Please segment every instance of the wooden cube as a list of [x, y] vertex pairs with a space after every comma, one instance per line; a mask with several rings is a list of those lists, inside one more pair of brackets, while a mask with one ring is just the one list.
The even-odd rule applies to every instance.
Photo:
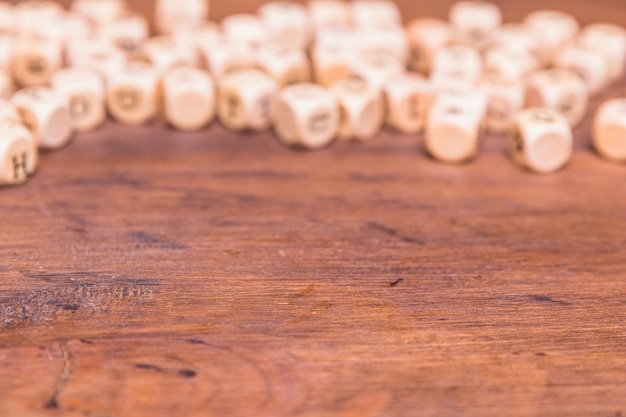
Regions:
[[69, 66], [82, 68], [98, 72], [101, 76], [106, 78], [110, 74], [114, 72], [119, 72], [127, 62], [127, 57], [124, 52], [109, 43], [98, 38], [89, 38], [85, 39], [77, 39], [68, 43], [66, 50], [66, 59]]
[[318, 44], [314, 47], [311, 53], [313, 70], [315, 82], [323, 86], [327, 87], [340, 80], [350, 75], [352, 66], [353, 66], [356, 54], [354, 49], [341, 43], [337, 43], [333, 45]]
[[261, 6], [258, 11], [260, 18], [269, 34], [269, 41], [273, 44], [285, 48], [306, 49], [311, 42], [313, 33], [312, 28], [312, 23], [305, 7], [297, 3], [286, 1], [272, 1]]
[[510, 80], [493, 73], [486, 73], [483, 77], [479, 85], [482, 91], [486, 94], [487, 100], [487, 108], [485, 118], [485, 126], [488, 131], [495, 133], [502, 133], [510, 131], [514, 121], [515, 116], [523, 109], [525, 97], [525, 83], [519, 80]]
[[410, 54], [410, 47], [406, 31], [400, 26], [387, 26], [374, 28], [357, 30], [355, 34], [358, 39], [357, 48], [361, 53], [370, 54], [384, 54], [393, 56], [404, 66], [409, 62]]
[[601, 156], [609, 160], [619, 162], [626, 162], [626, 99], [613, 99], [607, 101], [600, 107], [595, 116], [593, 128], [593, 143], [596, 150]]
[[335, 94], [339, 107], [340, 117], [338, 133], [339, 140], [347, 140], [366, 141], [372, 139], [381, 129], [384, 121], [385, 105], [380, 88], [369, 83], [363, 79], [355, 77], [349, 77], [336, 83], [331, 86], [331, 91]]
[[532, 171], [545, 174], [554, 172], [562, 168], [570, 160], [573, 149], [573, 138], [571, 128], [567, 120], [557, 112], [547, 108], [532, 108], [520, 112], [515, 119], [514, 128], [509, 147], [512, 158], [520, 165]]
[[149, 27], [146, 18], [141, 14], [130, 12], [124, 12], [119, 16], [112, 20], [103, 24], [100, 29], [100, 33], [103, 38], [120, 49], [128, 53], [136, 53], [149, 36]]
[[385, 85], [384, 90], [387, 107], [387, 117], [386, 121], [388, 125], [402, 133], [418, 133], [424, 129], [429, 110], [436, 96], [434, 87], [426, 78], [421, 75], [414, 73], [406, 73], [393, 78]]
[[577, 75], [568, 70], [560, 69], [553, 69], [535, 73], [528, 80], [525, 103], [526, 107], [535, 107], [552, 109], [564, 116], [569, 122], [573, 126], [577, 125], [583, 118], [586, 112], [589, 95], [585, 82]]
[[11, 185], [20, 184], [26, 181], [36, 170], [38, 159], [38, 152], [36, 142], [31, 133], [24, 127], [14, 120], [8, 119], [1, 119], [0, 122], [0, 150], [0, 185]]
[[99, 127], [106, 119], [105, 102], [105, 88], [103, 80], [100, 74], [92, 70], [72, 67], [64, 69], [56, 72], [52, 77], [51, 83], [54, 90], [61, 93], [67, 98], [69, 105], [71, 125], [74, 130], [83, 132], [93, 130]]
[[241, 70], [226, 74], [218, 81], [218, 115], [223, 125], [229, 129], [236, 131], [247, 130], [261, 131], [269, 129], [271, 124], [271, 107], [278, 92], [278, 85], [270, 76], [259, 70]]
[[230, 40], [236, 43], [240, 43], [251, 47], [256, 48], [268, 43], [270, 39], [270, 34], [268, 29], [263, 21], [259, 16], [252, 14], [234, 14], [225, 18], [222, 22], [222, 29], [225, 36]]
[[201, 129], [209, 124], [214, 119], [216, 106], [215, 87], [214, 82], [208, 73], [199, 69], [180, 67], [168, 71], [163, 77], [163, 91], [164, 111], [167, 122], [179, 130], [192, 131]]
[[226, 74], [230, 72], [246, 69], [258, 68], [257, 56], [255, 50], [248, 45], [236, 42], [223, 38], [218, 44], [207, 46], [202, 51], [203, 56], [208, 68], [214, 79], [218, 80]]
[[402, 25], [402, 18], [399, 10], [397, 6], [393, 1], [387, 0], [354, 0], [350, 3], [352, 21], [356, 26], [367, 29], [372, 29], [394, 27]]
[[541, 39], [528, 25], [518, 24], [505, 24], [497, 29], [497, 30], [491, 38], [490, 48], [509, 51], [518, 55], [529, 55], [541, 63]]
[[623, 75], [626, 62], [626, 30], [619, 26], [611, 24], [601, 23], [587, 25], [582, 32], [579, 39], [579, 43], [587, 48], [600, 53], [604, 55], [608, 63], [609, 71], [609, 75], [611, 82], [615, 82]]
[[386, 53], [361, 53], [356, 56], [351, 66], [351, 75], [362, 78], [380, 90], [392, 79], [406, 72], [405, 68], [402, 62], [398, 60], [395, 55]]
[[549, 63], [551, 59], [557, 52], [557, 51], [575, 38], [580, 29], [580, 25], [573, 16], [563, 12], [550, 10], [539, 10], [529, 14], [524, 20], [523, 24], [528, 27], [530, 31], [534, 32], [541, 41], [540, 46], [539, 54], [544, 63]]
[[14, 8], [14, 28], [16, 35], [21, 37], [28, 36], [37, 36], [45, 34], [46, 27], [55, 22], [63, 18], [65, 11], [57, 2], [51, 1], [29, 0], [25, 0], [17, 3]]
[[536, 57], [528, 52], [518, 51], [497, 47], [485, 51], [487, 52], [484, 55], [484, 72], [495, 74], [504, 79], [511, 81], [524, 81], [530, 75], [540, 69], [540, 63]]
[[286, 47], [280, 46], [267, 46], [260, 49], [256, 55], [256, 60], [260, 68], [270, 75], [278, 84], [281, 88], [291, 84], [307, 82], [311, 81], [311, 70], [310, 63], [306, 54], [303, 50]]
[[495, 4], [482, 1], [462, 1], [453, 5], [449, 14], [449, 20], [456, 30], [456, 40], [462, 44], [479, 49], [483, 49], [488, 46], [493, 34], [502, 23], [502, 16], [499, 8]]
[[409, 67], [415, 71], [425, 74], [429, 74], [431, 70], [433, 58], [436, 51], [448, 45], [453, 39], [453, 31], [451, 26], [446, 22], [442, 20], [429, 18], [420, 18], [412, 21], [407, 27], [407, 33], [410, 45], [410, 58]]
[[191, 48], [195, 50], [200, 54], [204, 53], [204, 51], [222, 43], [224, 37], [218, 24], [206, 21], [199, 26], [179, 30], [174, 34], [172, 36], [177, 43], [187, 48]]
[[55, 40], [43, 38], [18, 38], [12, 50], [11, 67], [11, 74], [18, 85], [23, 87], [32, 86], [44, 86], [49, 84], [51, 75], [62, 66], [62, 48], [60, 43]]
[[58, 149], [66, 145], [71, 140], [71, 122], [69, 106], [66, 97], [48, 87], [30, 87], [18, 91], [12, 96], [11, 101], [16, 107], [20, 115], [22, 122], [32, 134], [36, 140], [40, 148], [49, 149]]
[[141, 125], [153, 119], [157, 115], [159, 98], [158, 94], [159, 78], [157, 70], [151, 65], [143, 62], [130, 62], [119, 70], [108, 74], [107, 81], [107, 106], [110, 114], [120, 123], [130, 125]]
[[174, 34], [179, 31], [201, 26], [208, 18], [210, 8], [210, 4], [208, 0], [156, 0], [154, 10], [154, 20], [157, 31], [161, 34]]
[[318, 149], [328, 146], [336, 137], [338, 131], [340, 118], [338, 104], [334, 95], [327, 89], [315, 84], [304, 83], [290, 86], [282, 90], [278, 96], [272, 114], [272, 118], [275, 131], [278, 137], [285, 145], [310, 149]]
[[182, 44], [175, 39], [177, 38], [170, 36], [158, 36], [150, 39], [143, 43], [141, 48], [142, 54], [148, 61], [152, 63], [155, 69], [161, 73], [165, 72], [173, 68], [180, 67], [199, 67], [200, 63], [200, 58], [197, 50], [190, 46]]
[[470, 89], [474, 87], [479, 80], [483, 70], [483, 66], [482, 59], [479, 53], [475, 50], [466, 46], [455, 45], [442, 48], [435, 52], [433, 59], [432, 70], [430, 76], [432, 82], [438, 89], [449, 91]]
[[603, 54], [591, 49], [572, 43], [559, 51], [555, 58], [554, 63], [554, 67], [570, 70], [579, 76], [585, 83], [590, 94], [596, 94], [608, 86], [610, 82], [610, 78], [608, 62]]
[[457, 163], [469, 160], [477, 155], [481, 141], [481, 135], [484, 117], [487, 105], [487, 101], [485, 95], [478, 92], [456, 93], [445, 92], [439, 95], [430, 109], [425, 134], [425, 148], [434, 159], [449, 163]]

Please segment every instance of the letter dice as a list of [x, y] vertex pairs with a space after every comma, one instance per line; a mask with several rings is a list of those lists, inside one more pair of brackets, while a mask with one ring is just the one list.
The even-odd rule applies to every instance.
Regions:
[[540, 46], [539, 52], [540, 56], [544, 63], [548, 63], [557, 51], [566, 44], [574, 39], [581, 27], [574, 17], [564, 12], [548, 10], [539, 10], [529, 14], [524, 20], [523, 24], [528, 27], [535, 33], [540, 40], [539, 46]]
[[425, 146], [430, 155], [441, 161], [451, 163], [457, 163], [469, 160], [477, 154], [480, 145], [482, 126], [487, 104], [486, 96], [479, 92], [447, 92], [439, 95], [430, 110], [425, 135]]
[[607, 61], [609, 69], [609, 75], [611, 82], [618, 80], [623, 73], [626, 62], [626, 30], [616, 25], [599, 23], [586, 26], [580, 36], [579, 41], [580, 44], [590, 49], [598, 52], [604, 55]]
[[582, 78], [586, 85], [590, 94], [596, 94], [606, 87], [610, 82], [610, 76], [608, 62], [603, 54], [594, 50], [575, 44], [570, 44], [559, 51], [554, 62], [554, 67], [567, 69], [573, 72]]
[[156, 116], [158, 109], [158, 92], [159, 78], [156, 69], [149, 64], [141, 62], [130, 62], [121, 69], [108, 75], [107, 84], [107, 105], [110, 113], [119, 123], [130, 125], [141, 125], [151, 120]]
[[328, 90], [318, 85], [304, 83], [287, 87], [280, 92], [273, 110], [273, 121], [275, 130], [280, 140], [286, 145], [314, 149], [318, 149], [329, 145], [336, 136], [339, 125], [339, 115], [338, 104], [334, 95]]
[[215, 115], [215, 88], [213, 80], [207, 72], [194, 68], [186, 68], [182, 67], [173, 69], [166, 73], [163, 78], [163, 89], [165, 117], [170, 124], [178, 129], [188, 131], [198, 130], [209, 124]]
[[463, 44], [478, 49], [482, 49], [488, 45], [492, 33], [501, 25], [502, 17], [500, 9], [492, 3], [480, 1], [462, 1], [457, 3], [451, 8], [449, 17], [450, 21], [457, 31], [457, 40]]
[[310, 81], [311, 75], [310, 63], [306, 54], [303, 50], [281, 46], [272, 45], [261, 48], [256, 55], [256, 59], [259, 67], [272, 76], [281, 88], [287, 85]]
[[453, 31], [451, 26], [446, 22], [442, 20], [429, 18], [413, 20], [407, 27], [407, 32], [411, 49], [410, 56], [410, 68], [421, 73], [426, 74], [430, 73], [432, 64], [433, 56], [436, 51], [448, 45], [453, 40]]
[[444, 90], [463, 90], [471, 88], [475, 86], [479, 80], [483, 70], [482, 58], [476, 50], [465, 46], [457, 45], [442, 48], [436, 52], [433, 58], [432, 70], [430, 76], [432, 81], [435, 86]]
[[40, 148], [51, 149], [57, 149], [66, 145], [71, 138], [71, 123], [69, 107], [66, 97], [50, 88], [44, 87], [31, 87], [20, 90], [13, 95], [11, 101], [16, 107], [24, 124], [36, 139]]
[[392, 79], [384, 88], [387, 106], [387, 124], [397, 130], [404, 133], [415, 133], [419, 132], [424, 128], [429, 109], [435, 97], [435, 91], [431, 83], [422, 76], [418, 74], [410, 73], [406, 73]]
[[185, 30], [196, 27], [201, 26], [208, 17], [210, 5], [208, 0], [156, 0], [154, 8], [154, 19], [157, 31], [161, 34], [174, 34], [181, 30]]
[[310, 42], [312, 37], [312, 25], [307, 11], [305, 7], [297, 3], [286, 1], [272, 1], [265, 4], [259, 8], [258, 12], [261, 19], [268, 31], [271, 43], [286, 48], [306, 49]]
[[4, 119], [0, 121], [0, 185], [13, 185], [25, 182], [36, 170], [38, 158], [38, 154], [36, 142], [29, 131], [15, 120], [8, 119]]
[[365, 141], [370, 139], [380, 131], [384, 120], [384, 102], [380, 89], [360, 78], [354, 77], [350, 77], [336, 83], [331, 86], [331, 90], [334, 94], [339, 104], [340, 118], [338, 135], [339, 139], [344, 140], [354, 139], [360, 141]]
[[480, 86], [487, 96], [488, 104], [485, 119], [485, 126], [488, 131], [495, 133], [500, 133], [507, 132], [511, 129], [516, 114], [523, 109], [525, 96], [525, 84], [520, 80], [515, 81], [504, 78], [495, 73], [486, 73], [481, 81]]
[[32, 38], [18, 38], [13, 48], [13, 55], [11, 61], [11, 72], [13, 77], [17, 84], [23, 87], [38, 86], [44, 86], [48, 84], [53, 72], [61, 68], [62, 64], [62, 50], [60, 42], [54, 39], [40, 38]]
[[271, 77], [259, 70], [241, 70], [226, 74], [219, 80], [218, 87], [218, 115], [223, 125], [232, 130], [238, 131], [248, 129], [258, 131], [269, 129], [271, 124], [271, 107], [278, 91], [278, 85]]
[[595, 116], [593, 132], [593, 143], [596, 150], [601, 156], [609, 160], [620, 162], [626, 162], [626, 99], [613, 99], [604, 103], [599, 109]]
[[61, 93], [68, 99], [70, 114], [72, 128], [77, 131], [90, 131], [95, 129], [101, 125], [106, 118], [105, 103], [105, 86], [102, 78], [97, 72], [90, 70], [78, 68], [66, 68], [55, 73], [52, 77], [52, 86], [56, 91]]
[[167, 36], [159, 36], [150, 39], [143, 43], [142, 48], [143, 55], [151, 62], [157, 71], [161, 73], [173, 68], [182, 66], [199, 67], [199, 55], [196, 49], [188, 45], [184, 45], [173, 37]]
[[552, 173], [562, 168], [570, 159], [573, 149], [573, 137], [570, 125], [564, 117], [555, 111], [544, 108], [525, 109], [516, 116], [513, 133], [510, 140], [509, 148], [513, 159], [520, 165], [538, 173]]
[[535, 73], [528, 80], [526, 96], [526, 107], [543, 107], [555, 110], [562, 114], [569, 122], [573, 126], [577, 125], [583, 118], [587, 109], [588, 95], [588, 90], [583, 80], [578, 76], [570, 71], [562, 69], [553, 69]]

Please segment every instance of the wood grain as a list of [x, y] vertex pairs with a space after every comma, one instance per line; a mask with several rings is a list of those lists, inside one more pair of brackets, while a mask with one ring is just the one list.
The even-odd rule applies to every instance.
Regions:
[[[306, 417], [391, 416], [543, 416], [620, 417], [626, 415], [626, 166], [601, 161], [590, 149], [588, 120], [577, 130], [576, 151], [570, 165], [557, 175], [537, 176], [518, 169], [506, 158], [503, 138], [488, 137], [477, 161], [459, 166], [441, 165], [424, 156], [420, 138], [386, 132], [366, 146], [341, 144], [320, 152], [294, 152], [279, 145], [271, 134], [236, 135], [215, 125], [197, 134], [177, 133], [156, 123], [140, 129], [107, 124], [101, 131], [78, 136], [66, 150], [43, 155], [38, 175], [25, 186], [0, 191], [0, 417], [85, 416], [96, 417], [137, 416], [302, 416]], [[626, 20], [620, 1], [541, 3], [572, 8], [583, 19]], [[446, 2], [428, 5], [415, 2], [413, 13], [437, 14]], [[540, 3], [503, 2], [507, 16]], [[624, 82], [594, 102], [623, 93]], [[252, 9], [252, 1], [230, 5]]]

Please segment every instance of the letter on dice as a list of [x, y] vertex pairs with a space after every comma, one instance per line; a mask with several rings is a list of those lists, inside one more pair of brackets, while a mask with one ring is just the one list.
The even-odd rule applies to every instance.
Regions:
[[311, 149], [318, 149], [329, 145], [336, 137], [339, 125], [339, 113], [338, 106], [335, 96], [328, 90], [318, 85], [305, 83], [291, 86], [286, 88], [280, 92], [273, 110], [273, 121], [275, 130], [279, 139], [286, 145]]
[[606, 102], [602, 105], [595, 116], [593, 132], [593, 139], [594, 147], [600, 155], [609, 160], [620, 162], [626, 162], [626, 99], [614, 99]]
[[158, 109], [158, 75], [154, 67], [146, 63], [138, 62], [133, 62], [126, 65], [120, 70], [109, 74], [107, 85], [107, 105], [110, 113], [119, 123], [130, 125], [142, 125], [155, 117]]
[[17, 84], [23, 87], [36, 86], [44, 86], [48, 84], [54, 71], [61, 68], [62, 64], [62, 52], [60, 42], [52, 39], [36, 38], [19, 38], [13, 47], [13, 54], [11, 62], [11, 72], [13, 77]]
[[430, 110], [425, 135], [425, 146], [430, 155], [443, 162], [454, 163], [464, 162], [475, 157], [479, 149], [482, 126], [487, 104], [485, 96], [481, 93], [474, 92], [466, 93], [443, 93], [438, 96]]
[[17, 122], [13, 120], [5, 119], [0, 121], [0, 185], [13, 185], [25, 182], [36, 170], [38, 158], [36, 142], [29, 131]]
[[81, 131], [90, 131], [95, 129], [101, 125], [106, 118], [105, 103], [105, 89], [103, 79], [97, 72], [85, 69], [75, 68], [68, 68], [55, 73], [52, 78], [52, 85], [54, 89], [62, 94], [68, 99], [70, 112], [71, 125], [74, 130]]
[[570, 125], [564, 117], [553, 110], [542, 108], [525, 109], [516, 116], [513, 133], [510, 140], [509, 148], [513, 159], [520, 165], [538, 173], [552, 173], [562, 168], [570, 159], [573, 149], [573, 138]]
[[176, 68], [166, 73], [163, 78], [163, 91], [165, 116], [168, 122], [177, 129], [188, 131], [198, 130], [209, 124], [215, 115], [215, 86], [209, 74], [201, 70], [193, 68]]

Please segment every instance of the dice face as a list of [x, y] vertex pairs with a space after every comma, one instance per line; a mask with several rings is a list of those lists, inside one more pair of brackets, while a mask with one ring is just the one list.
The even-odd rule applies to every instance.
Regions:
[[269, 129], [271, 121], [271, 107], [278, 91], [278, 87], [275, 81], [263, 72], [256, 70], [243, 70], [227, 74], [219, 80], [218, 114], [221, 122], [229, 129], [237, 131], [248, 129], [258, 131]]
[[350, 73], [354, 76], [362, 78], [377, 88], [382, 89], [391, 79], [404, 73], [405, 68], [402, 62], [398, 60], [395, 55], [386, 53], [375, 53], [361, 53], [356, 56], [351, 65]]
[[36, 144], [29, 132], [24, 128], [14, 121], [2, 120], [0, 123], [0, 134], [3, 138], [0, 141], [0, 184], [11, 185], [23, 183], [35, 172], [38, 158]]
[[590, 94], [595, 94], [607, 87], [610, 82], [610, 78], [608, 62], [602, 54], [593, 50], [575, 44], [571, 44], [560, 51], [555, 59], [554, 67], [566, 69], [576, 74], [584, 81]]
[[103, 123], [106, 117], [105, 104], [105, 90], [104, 83], [101, 76], [97, 72], [85, 69], [77, 68], [68, 68], [57, 72], [53, 75], [51, 83], [54, 89], [62, 94], [68, 99], [71, 123], [72, 128], [77, 131], [90, 131], [95, 129]]
[[369, 83], [362, 79], [354, 77], [350, 77], [332, 85], [330, 90], [334, 93], [339, 105], [340, 117], [338, 135], [339, 139], [346, 140], [352, 139], [360, 141], [365, 141], [373, 138], [381, 129], [384, 119], [384, 102], [379, 88]]
[[577, 125], [582, 119], [586, 112], [589, 94], [586, 86], [583, 80], [578, 76], [567, 70], [557, 69], [553, 69], [535, 73], [528, 81], [525, 103], [525, 107], [536, 107], [552, 109], [563, 115], [569, 122], [573, 126]]
[[215, 114], [215, 86], [209, 74], [201, 70], [193, 68], [177, 68], [166, 73], [163, 79], [163, 91], [165, 116], [168, 122], [177, 129], [188, 131], [192, 131], [201, 129], [210, 123]]
[[270, 42], [275, 45], [286, 48], [304, 49], [308, 47], [312, 37], [312, 24], [305, 7], [299, 4], [286, 1], [274, 1], [265, 4], [259, 8], [258, 13], [264, 25], [268, 30]]
[[32, 87], [20, 90], [14, 94], [11, 100], [16, 107], [21, 117], [23, 123], [37, 140], [40, 148], [51, 149], [58, 149], [66, 145], [71, 138], [71, 132], [70, 113], [67, 99], [59, 93], [47, 87]]
[[609, 160], [619, 162], [626, 162], [626, 99], [613, 99], [604, 103], [597, 112], [594, 120], [593, 133], [593, 143], [596, 150], [602, 157]]
[[492, 34], [501, 24], [502, 18], [501, 13], [498, 7], [491, 3], [479, 1], [463, 1], [455, 4], [451, 9], [449, 17], [450, 21], [457, 31], [456, 40], [463, 44], [478, 49], [482, 49], [488, 45]]
[[158, 92], [158, 76], [157, 72], [151, 65], [138, 62], [128, 64], [119, 71], [113, 73], [108, 76], [107, 88], [107, 105], [110, 113], [115, 119], [121, 123], [131, 125], [138, 125], [146, 123], [155, 117], [157, 112]]
[[286, 145], [314, 149], [318, 149], [328, 146], [336, 137], [339, 125], [339, 114], [338, 105], [334, 95], [328, 90], [318, 85], [305, 83], [287, 87], [280, 92], [272, 113], [272, 118], [275, 130], [279, 139]]
[[61, 68], [62, 61], [61, 48], [60, 44], [56, 41], [48, 39], [34, 38], [27, 38], [19, 40], [14, 46], [11, 62], [11, 73], [17, 84], [24, 87], [35, 86], [43, 86], [48, 84], [54, 71]]
[[310, 63], [305, 53], [299, 49], [287, 48], [279, 46], [268, 46], [260, 49], [256, 56], [256, 60], [260, 68], [270, 75], [278, 84], [281, 88], [288, 85], [310, 81], [311, 76]]
[[624, 28], [610, 24], [592, 24], [585, 27], [578, 40], [580, 45], [602, 54], [607, 61], [610, 80], [613, 82], [620, 78], [624, 71], [624, 67], [626, 64], [626, 31]]
[[488, 131], [496, 133], [501, 133], [510, 131], [516, 114], [523, 109], [525, 96], [525, 86], [523, 82], [507, 80], [497, 75], [491, 75], [487, 74], [482, 80], [479, 87], [484, 91], [487, 97], [487, 109], [485, 117], [485, 126]]
[[549, 62], [550, 58], [562, 47], [575, 38], [576, 35], [580, 29], [578, 22], [570, 15], [562, 12], [549, 10], [541, 10], [530, 13], [524, 20], [524, 24], [541, 39], [540, 46], [540, 54], [544, 62]]
[[537, 60], [541, 59], [541, 38], [527, 26], [520, 24], [507, 24], [500, 27], [491, 38], [490, 48], [505, 50], [518, 55], [529, 55]]
[[449, 44], [453, 39], [453, 31], [451, 26], [443, 20], [428, 18], [413, 20], [407, 27], [407, 33], [411, 48], [410, 57], [410, 68], [427, 75], [431, 70], [433, 56], [436, 51]]
[[340, 45], [333, 46], [321, 45], [316, 45], [312, 51], [312, 63], [315, 81], [322, 86], [329, 86], [338, 81], [350, 75], [352, 65], [355, 58], [354, 50]]
[[109, 42], [127, 53], [133, 53], [137, 51], [143, 42], [147, 40], [149, 36], [149, 30], [148, 23], [145, 17], [139, 14], [129, 12], [125, 12], [113, 20], [104, 24], [100, 30], [103, 37]]
[[482, 59], [477, 51], [468, 47], [456, 45], [443, 48], [437, 51], [434, 56], [431, 74], [431, 79], [436, 86], [444, 90], [462, 90], [473, 87], [476, 85], [482, 73], [483, 67]]
[[570, 160], [573, 149], [573, 138], [571, 128], [565, 118], [555, 111], [544, 108], [532, 108], [520, 112], [516, 117], [509, 147], [512, 158], [519, 164], [537, 173], [552, 173], [562, 168]]
[[540, 68], [540, 62], [532, 55], [526, 52], [517, 52], [513, 50], [496, 47], [486, 51], [484, 58], [484, 73], [494, 74], [508, 81], [516, 81], [525, 80], [531, 74]]
[[204, 21], [208, 18], [209, 10], [209, 0], [158, 0], [155, 2], [154, 19], [157, 31], [161, 34], [174, 34], [179, 31], [201, 26]]
[[404, 133], [416, 133], [423, 130], [430, 107], [435, 97], [435, 92], [433, 86], [423, 77], [417, 74], [411, 74], [407, 73], [394, 78], [386, 85], [384, 90], [386, 98], [387, 108], [387, 124], [397, 130]]
[[450, 163], [457, 163], [469, 160], [476, 156], [480, 143], [482, 123], [487, 104], [485, 96], [481, 93], [472, 92], [470, 93], [443, 93], [438, 96], [430, 110], [425, 135], [425, 146], [430, 155], [437, 160]]

